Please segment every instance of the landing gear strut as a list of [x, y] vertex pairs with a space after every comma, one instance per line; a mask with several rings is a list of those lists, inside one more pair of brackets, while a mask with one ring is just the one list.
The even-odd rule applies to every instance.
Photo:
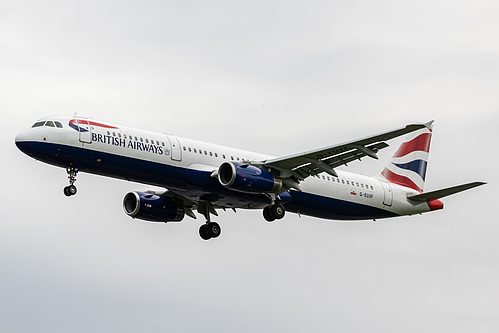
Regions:
[[208, 240], [212, 238], [216, 238], [220, 236], [221, 232], [221, 228], [219, 224], [215, 222], [211, 222], [210, 217], [210, 212], [212, 212], [216, 215], [218, 215], [210, 203], [205, 203], [198, 206], [198, 211], [206, 217], [206, 223], [202, 225], [199, 229], [199, 234], [203, 240]]
[[70, 185], [65, 187], [63, 191], [65, 195], [69, 197], [70, 196], [74, 195], [77, 193], [77, 189], [74, 183], [76, 181], [76, 177], [78, 172], [78, 168], [74, 167], [67, 167], [66, 172], [67, 170]]
[[280, 204], [272, 204], [272, 205], [265, 207], [263, 211], [263, 215], [265, 220], [269, 222], [271, 222], [277, 219], [281, 219], [284, 217], [285, 213], [285, 208]]

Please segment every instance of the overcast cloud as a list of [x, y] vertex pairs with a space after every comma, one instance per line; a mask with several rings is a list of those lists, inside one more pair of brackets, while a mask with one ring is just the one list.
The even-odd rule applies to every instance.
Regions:
[[[0, 1], [0, 89], [2, 173], [0, 232], [0, 331], [5, 332], [134, 332], [141, 331], [228, 332], [496, 332], [498, 328], [499, 230], [494, 203], [497, 180], [497, 124], [499, 120], [499, 5], [492, 1], [313, 1], [178, 1]], [[285, 155], [357, 138], [414, 122], [435, 120], [426, 191], [476, 180], [489, 182], [486, 186], [445, 199], [445, 210], [429, 214], [374, 222], [342, 223], [288, 214], [284, 220], [268, 225], [257, 211], [222, 212], [217, 219], [224, 231], [219, 239], [205, 242], [197, 236], [202, 217], [177, 224], [155, 224], [131, 220], [120, 206], [126, 192], [149, 187], [86, 174], [78, 174], [78, 195], [67, 199], [61, 191], [68, 181], [65, 171], [30, 159], [15, 148], [14, 136], [43, 116], [72, 113], [274, 155]], [[347, 170], [375, 176], [381, 170], [399, 142], [380, 154], [380, 160], [354, 163]]]

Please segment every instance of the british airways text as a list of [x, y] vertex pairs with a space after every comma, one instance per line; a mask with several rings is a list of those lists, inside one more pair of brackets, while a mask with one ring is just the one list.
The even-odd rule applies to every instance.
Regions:
[[129, 140], [124, 139], [108, 135], [104, 135], [95, 133], [92, 133], [92, 141], [111, 145], [116, 146], [133, 149], [137, 150], [150, 152], [158, 154], [168, 154], [163, 149], [163, 147], [151, 144]]

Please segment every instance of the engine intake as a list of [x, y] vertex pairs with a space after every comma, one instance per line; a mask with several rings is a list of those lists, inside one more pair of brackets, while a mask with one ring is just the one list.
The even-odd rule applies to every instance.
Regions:
[[218, 179], [221, 185], [227, 188], [237, 191], [247, 193], [278, 193], [282, 187], [282, 181], [274, 177], [271, 173], [257, 167], [251, 165], [235, 162], [225, 162], [220, 165], [218, 172]]
[[137, 192], [130, 192], [125, 195], [123, 202], [123, 206], [125, 213], [133, 218], [154, 222], [179, 222], [184, 218], [185, 212], [183, 208], [174, 202], [164, 198], [163, 197], [148, 193], [135, 191]]

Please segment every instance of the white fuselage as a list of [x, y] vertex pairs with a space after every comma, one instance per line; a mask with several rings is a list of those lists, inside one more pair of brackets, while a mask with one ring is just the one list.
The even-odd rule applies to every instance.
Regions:
[[[148, 184], [165, 187], [190, 199], [204, 201], [208, 195], [218, 206], [237, 208], [261, 208], [265, 206], [266, 197], [262, 195], [244, 194], [222, 188], [215, 178], [209, 176], [225, 161], [264, 161], [273, 157], [266, 155], [135, 128], [89, 119], [89, 123], [74, 123], [74, 117], [61, 116], [43, 119], [47, 121], [58, 121], [63, 127], [40, 126], [28, 129], [16, 136], [16, 143], [21, 150], [36, 159], [62, 167], [73, 165], [78, 166], [81, 171], [142, 182]], [[338, 170], [338, 177], [323, 173], [306, 179], [300, 183], [301, 191], [289, 190], [292, 200], [285, 204], [291, 211], [325, 218], [340, 219], [371, 219], [401, 215], [409, 215], [430, 211], [427, 203], [412, 203], [407, 200], [407, 195], [418, 194], [415, 190], [389, 183], [378, 177], [370, 177]]]

